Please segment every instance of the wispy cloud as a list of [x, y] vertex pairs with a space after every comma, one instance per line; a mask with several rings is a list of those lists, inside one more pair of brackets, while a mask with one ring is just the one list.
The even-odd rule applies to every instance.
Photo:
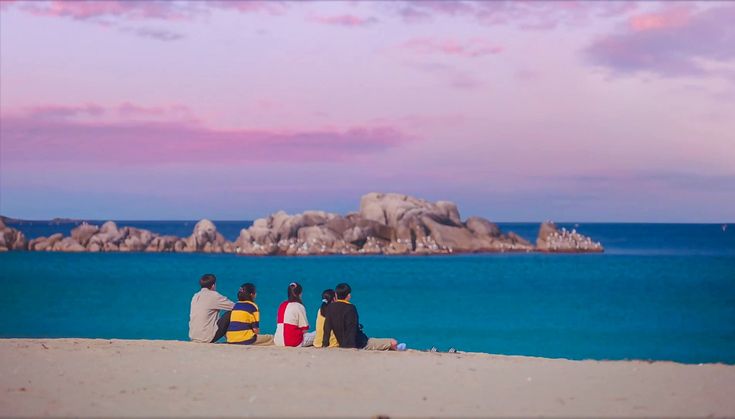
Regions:
[[20, 10], [39, 16], [61, 17], [79, 20], [90, 20], [110, 18], [125, 20], [135, 20], [156, 19], [175, 20], [192, 17], [196, 10], [191, 5], [184, 2], [155, 0], [143, 1], [127, 1], [119, 0], [97, 1], [75, 1], [51, 0], [49, 1], [21, 2], [17, 4]]
[[419, 38], [414, 38], [403, 43], [400, 47], [411, 52], [421, 54], [430, 54], [450, 55], [468, 57], [474, 58], [501, 53], [504, 49], [500, 46], [487, 40], [476, 38], [467, 40], [445, 39]]
[[133, 33], [138, 36], [162, 41], [174, 41], [179, 40], [185, 38], [185, 35], [177, 32], [167, 30], [144, 27], [136, 28], [124, 27], [119, 30]]
[[261, 1], [239, 1], [235, 0], [198, 2], [177, 0], [152, 0], [140, 1], [118, 0], [46, 0], [48, 1], [4, 2], [3, 6], [9, 9], [15, 5], [20, 10], [38, 16], [44, 16], [68, 18], [77, 20], [94, 21], [115, 19], [119, 21], [164, 20], [178, 20], [191, 19], [217, 9], [234, 11], [244, 13], [264, 12], [271, 14], [282, 14], [290, 4], [283, 2]]
[[424, 73], [432, 75], [444, 83], [456, 89], [474, 89], [482, 86], [482, 81], [469, 72], [456, 66], [437, 62], [408, 62], [407, 66]]
[[429, 21], [438, 17], [453, 17], [470, 19], [486, 25], [513, 24], [523, 29], [552, 29], [561, 24], [572, 25], [578, 25], [586, 22], [595, 17], [615, 17], [624, 15], [637, 8], [637, 2], [629, 1], [596, 2], [584, 1], [557, 1], [553, 2], [533, 1], [461, 1], [426, 0], [419, 1], [391, 2], [388, 6], [393, 10], [405, 21], [411, 23]]
[[362, 154], [377, 153], [399, 145], [414, 138], [393, 127], [372, 125], [348, 127], [344, 129], [266, 130], [224, 130], [211, 128], [193, 119], [176, 119], [171, 116], [188, 110], [184, 107], [144, 107], [131, 104], [109, 107], [90, 104], [78, 106], [45, 106], [24, 111], [3, 114], [0, 130], [3, 140], [4, 162], [8, 164], [49, 163], [59, 162], [91, 165], [112, 163], [126, 165], [155, 165], [171, 163], [232, 164], [246, 162], [266, 162], [333, 161], [346, 160]]
[[116, 27], [121, 31], [145, 38], [163, 41], [173, 41], [183, 39], [184, 35], [178, 32], [157, 28], [131, 26], [140, 22], [153, 21], [160, 23], [192, 20], [216, 10], [223, 10], [241, 13], [265, 13], [276, 15], [284, 13], [289, 3], [262, 1], [209, 1], [203, 2], [172, 0], [143, 0], [139, 1], [119, 0], [90, 1], [49, 0], [28, 2], [2, 1], [3, 9], [9, 10], [15, 8], [23, 12], [42, 17], [52, 17], [70, 19], [110, 27]]
[[731, 63], [735, 58], [735, 4], [699, 10], [685, 5], [675, 4], [672, 6], [666, 5], [659, 12], [643, 14], [631, 17], [623, 30], [597, 39], [585, 50], [586, 55], [594, 64], [608, 68], [616, 73], [627, 74], [642, 72], [649, 72], [663, 76], [681, 76], [715, 74], [708, 69], [705, 62]]
[[338, 15], [313, 15], [308, 18], [309, 21], [325, 25], [331, 25], [349, 27], [362, 27], [371, 25], [377, 23], [379, 19], [372, 17], [363, 17], [351, 14], [342, 14]]

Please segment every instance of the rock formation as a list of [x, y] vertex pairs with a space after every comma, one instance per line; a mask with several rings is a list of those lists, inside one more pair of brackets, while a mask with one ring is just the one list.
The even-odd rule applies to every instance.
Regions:
[[455, 204], [443, 200], [435, 203], [405, 195], [371, 193], [361, 197], [360, 212], [341, 215], [319, 211], [308, 211], [301, 214], [289, 215], [282, 211], [265, 218], [256, 220], [250, 228], [243, 229], [235, 244], [235, 252], [242, 254], [272, 255], [345, 254], [429, 254], [463, 252], [532, 251], [532, 245], [516, 235], [503, 235], [496, 225], [480, 217], [470, 217], [464, 223]]
[[560, 231], [553, 222], [543, 222], [540, 228], [536, 244], [536, 250], [543, 252], [574, 253], [599, 252], [603, 252], [604, 248], [599, 242], [595, 242], [590, 238], [580, 234], [574, 230], [569, 231], [563, 228]]
[[0, 219], [0, 252], [12, 250], [25, 250], [27, 246], [26, 239], [23, 233], [18, 230], [5, 225], [4, 219]]
[[82, 252], [182, 252], [233, 253], [248, 255], [390, 254], [441, 254], [479, 252], [527, 252], [536, 250], [546, 252], [602, 252], [602, 245], [573, 231], [557, 230], [553, 223], [544, 223], [541, 227], [536, 247], [513, 232], [504, 234], [497, 225], [481, 217], [470, 217], [463, 221], [456, 204], [446, 201], [431, 202], [406, 195], [391, 193], [369, 193], [361, 198], [359, 211], [342, 215], [320, 211], [306, 211], [300, 214], [290, 215], [282, 211], [254, 221], [253, 225], [241, 231], [235, 242], [227, 241], [210, 220], [203, 219], [196, 224], [191, 235], [185, 238], [157, 234], [147, 230], [130, 227], [119, 227], [111, 220], [100, 226], [83, 223], [72, 229], [69, 238], [59, 234], [36, 238], [27, 243], [22, 233], [6, 226], [1, 220], [0, 250], [16, 250]]

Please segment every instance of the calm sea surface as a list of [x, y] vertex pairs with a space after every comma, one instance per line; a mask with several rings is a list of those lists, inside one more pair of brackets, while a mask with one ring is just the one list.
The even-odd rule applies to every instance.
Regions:
[[[249, 281], [257, 284], [262, 328], [267, 333], [274, 332], [276, 307], [284, 299], [286, 284], [295, 280], [304, 284], [306, 309], [314, 318], [322, 290], [343, 281], [350, 282], [364, 328], [371, 337], [394, 337], [417, 349], [456, 347], [460, 350], [577, 359], [641, 359], [735, 363], [735, 224], [723, 232], [722, 225], [648, 224], [581, 224], [576, 229], [602, 242], [608, 251], [597, 255], [498, 254], [415, 257], [392, 256], [258, 257], [198, 254], [77, 254], [18, 252], [0, 253], [0, 337], [73, 337], [187, 339], [189, 303], [200, 275], [209, 271], [218, 275], [218, 290], [233, 299], [240, 284]], [[164, 234], [189, 235], [195, 221], [124, 222], [118, 225], [132, 225]], [[50, 225], [46, 222], [10, 224], [32, 237], [60, 232], [67, 234], [74, 224]], [[500, 224], [504, 231], [515, 231], [530, 240], [536, 236], [538, 224]], [[250, 222], [216, 222], [220, 231], [231, 240]]]

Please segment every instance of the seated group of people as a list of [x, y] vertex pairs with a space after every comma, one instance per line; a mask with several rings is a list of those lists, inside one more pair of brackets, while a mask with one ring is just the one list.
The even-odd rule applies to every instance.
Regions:
[[[257, 293], [255, 285], [251, 283], [244, 283], [238, 291], [238, 302], [234, 303], [216, 291], [216, 277], [212, 274], [206, 274], [200, 278], [201, 290], [193, 296], [191, 303], [189, 330], [189, 338], [195, 342], [215, 343], [224, 337], [229, 344], [251, 345], [302, 346], [356, 348], [376, 350], [405, 350], [405, 344], [400, 344], [394, 339], [368, 338], [362, 330], [356, 308], [351, 302], [351, 287], [345, 283], [338, 284], [334, 290], [329, 289], [322, 292], [322, 302], [316, 317], [316, 331], [308, 332], [309, 324], [302, 299], [303, 287], [295, 282], [290, 283], [287, 290], [287, 300], [280, 304], [277, 313], [277, 327], [274, 335], [260, 334], [260, 317], [259, 308], [255, 302]], [[226, 312], [219, 317], [220, 310]]]

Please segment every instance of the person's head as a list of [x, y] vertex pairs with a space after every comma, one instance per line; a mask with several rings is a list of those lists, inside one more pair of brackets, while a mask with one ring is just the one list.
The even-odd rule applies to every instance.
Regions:
[[216, 279], [215, 275], [211, 274], [206, 274], [201, 277], [199, 281], [201, 288], [206, 288], [211, 290], [215, 290], [216, 288]]
[[341, 300], [350, 300], [351, 296], [351, 287], [346, 283], [341, 283], [337, 285], [335, 289], [337, 298]]
[[250, 283], [243, 283], [238, 292], [238, 301], [250, 301], [254, 302], [256, 295], [256, 288], [254, 284]]
[[326, 316], [325, 309], [328, 305], [336, 299], [336, 295], [335, 291], [331, 289], [328, 289], [323, 291], [322, 296], [322, 301], [320, 309], [320, 312], [322, 316]]
[[302, 303], [301, 295], [303, 290], [301, 285], [295, 282], [291, 282], [288, 287], [287, 292], [288, 302], [297, 302]]

